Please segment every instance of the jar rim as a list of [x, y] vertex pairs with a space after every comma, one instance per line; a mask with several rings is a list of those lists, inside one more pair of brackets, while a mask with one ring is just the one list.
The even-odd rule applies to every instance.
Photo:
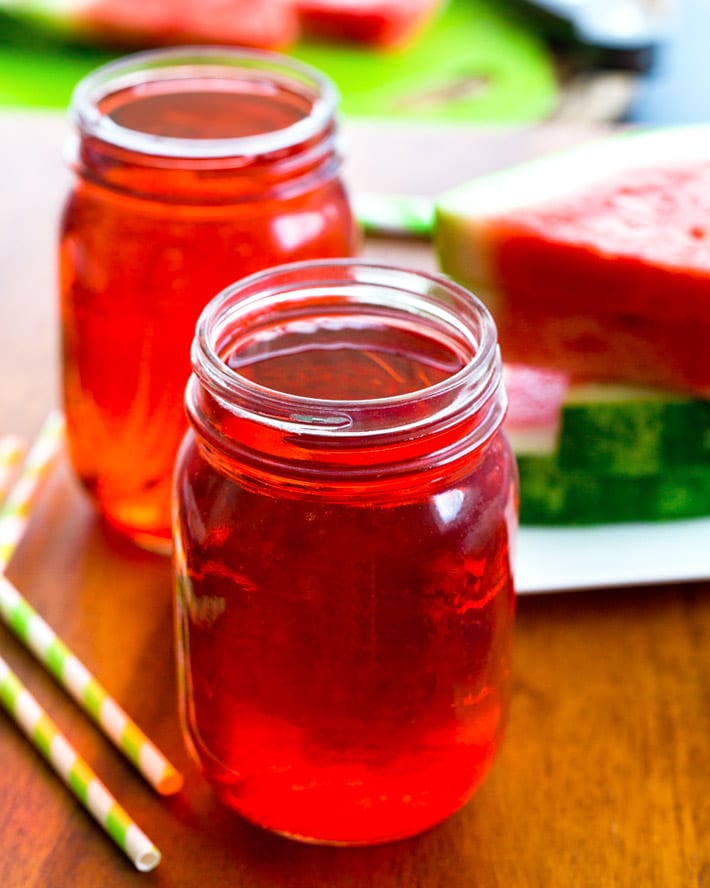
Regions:
[[[320, 134], [334, 117], [339, 101], [339, 94], [333, 81], [317, 69], [303, 62], [271, 51], [215, 45], [194, 45], [150, 50], [130, 54], [98, 67], [84, 77], [73, 89], [68, 114], [80, 131], [113, 145], [147, 155], [189, 159], [203, 159], [262, 155], [299, 145]], [[311, 100], [311, 109], [308, 115], [285, 127], [253, 135], [206, 139], [166, 136], [143, 132], [119, 124], [101, 111], [100, 102], [122, 89], [159, 79], [176, 81], [200, 75], [215, 76], [219, 72], [223, 76], [231, 71], [245, 75], [271, 74], [291, 86], [301, 87]]]
[[[193, 372], [202, 384], [228, 404], [236, 398], [240, 410], [256, 414], [256, 406], [265, 409], [260, 421], [304, 434], [356, 435], [363, 432], [357, 417], [373, 416], [386, 417], [388, 410], [425, 401], [438, 404], [451, 392], [465, 391], [465, 402], [472, 410], [487, 402], [502, 386], [502, 368], [495, 324], [489, 311], [481, 301], [467, 290], [443, 275], [376, 262], [343, 258], [288, 263], [249, 276], [224, 289], [208, 303], [198, 319], [192, 350]], [[219, 352], [220, 333], [230, 329], [238, 321], [285, 300], [306, 303], [313, 298], [314, 288], [332, 294], [334, 289], [357, 291], [360, 285], [362, 300], [352, 299], [353, 306], [389, 306], [391, 299], [401, 297], [400, 315], [406, 313], [405, 301], [415, 308], [409, 314], [430, 320], [452, 331], [470, 352], [462, 367], [440, 381], [406, 393], [358, 400], [313, 398], [268, 388], [238, 373], [227, 364]], [[458, 398], [450, 407], [452, 411], [462, 407]], [[392, 432], [384, 420], [381, 432]], [[430, 415], [421, 422], [432, 421]]]

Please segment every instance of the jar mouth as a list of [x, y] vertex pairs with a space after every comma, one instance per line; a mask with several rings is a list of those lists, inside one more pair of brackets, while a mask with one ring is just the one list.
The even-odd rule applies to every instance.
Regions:
[[[336, 88], [331, 80], [316, 69], [299, 61], [268, 51], [215, 46], [185, 46], [134, 53], [97, 68], [78, 83], [71, 97], [69, 115], [79, 130], [112, 145], [147, 155], [188, 159], [228, 158], [263, 155], [297, 146], [322, 133], [334, 118], [339, 98]], [[291, 124], [256, 134], [211, 138], [198, 138], [156, 134], [120, 124], [102, 111], [102, 102], [121, 91], [152, 83], [172, 87], [195, 80], [229, 83], [236, 80], [258, 82], [266, 79], [298, 95], [307, 102], [307, 113]]]
[[[500, 424], [505, 407], [501, 378], [501, 361], [494, 321], [485, 306], [473, 295], [444, 276], [363, 261], [338, 259], [292, 263], [254, 274], [225, 289], [208, 304], [199, 318], [192, 350], [193, 371], [200, 383], [232, 413], [246, 416], [262, 424], [304, 436], [347, 438], [362, 435], [415, 433], [417, 428], [445, 422], [492, 403], [490, 429], [483, 423], [478, 431], [485, 438]], [[274, 324], [313, 323], [314, 314], [325, 325], [329, 319], [363, 315], [393, 327], [414, 321], [433, 340], [438, 336], [456, 359], [456, 366], [437, 381], [399, 394], [361, 398], [309, 396], [268, 387], [239, 372], [239, 360], [231, 360], [247, 337]]]

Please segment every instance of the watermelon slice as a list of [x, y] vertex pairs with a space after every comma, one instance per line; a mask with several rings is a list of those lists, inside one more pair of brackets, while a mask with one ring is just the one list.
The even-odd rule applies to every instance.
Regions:
[[285, 49], [295, 43], [299, 32], [297, 16], [291, 0], [140, 0], [9, 0], [0, 0], [0, 8], [22, 18], [29, 19], [45, 28], [75, 39], [121, 47], [153, 46], [192, 43], [220, 43], [276, 50]]
[[633, 386], [574, 383], [569, 376], [558, 372], [506, 364], [504, 372], [510, 407], [504, 426], [517, 457], [520, 479], [520, 521], [526, 524], [583, 524], [696, 517], [710, 515], [710, 402], [669, 391]]
[[353, 42], [383, 47], [401, 46], [413, 40], [433, 18], [443, 4], [443, 0], [292, 0], [298, 13], [305, 35], [328, 40]]
[[496, 319], [504, 361], [558, 369], [584, 380], [633, 382], [710, 396], [710, 126], [696, 125], [613, 137], [475, 180], [446, 193], [437, 201], [435, 235], [440, 267], [486, 300]]

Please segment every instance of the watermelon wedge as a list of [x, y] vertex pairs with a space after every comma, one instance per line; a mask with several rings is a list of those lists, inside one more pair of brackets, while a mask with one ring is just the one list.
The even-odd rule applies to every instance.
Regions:
[[523, 524], [588, 524], [627, 521], [654, 521], [710, 515], [710, 401], [664, 390], [633, 386], [574, 383], [569, 376], [558, 372], [507, 364], [504, 371], [510, 406], [505, 427], [517, 458], [520, 480], [520, 519]]
[[264, 49], [281, 50], [291, 46], [297, 39], [299, 32], [297, 16], [291, 0], [140, 0], [8, 0], [0, 0], [0, 9], [73, 39], [127, 48], [192, 43], [213, 43], [239, 45]]
[[496, 320], [504, 361], [558, 369], [578, 379], [628, 382], [681, 390], [708, 397], [710, 389], [710, 126], [698, 125], [616, 136], [481, 178], [447, 192], [437, 200], [435, 230], [436, 248], [441, 269], [477, 293], [489, 306]]

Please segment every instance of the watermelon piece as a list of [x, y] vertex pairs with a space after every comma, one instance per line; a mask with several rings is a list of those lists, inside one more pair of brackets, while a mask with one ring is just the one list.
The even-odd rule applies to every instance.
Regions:
[[517, 457], [520, 479], [520, 521], [529, 524], [583, 524], [696, 517], [710, 514], [710, 402], [667, 391], [632, 386], [579, 384], [563, 373], [507, 364], [503, 371], [510, 404], [504, 426]]
[[443, 0], [292, 0], [305, 35], [321, 39], [357, 43], [385, 47], [399, 47], [412, 41], [434, 17], [443, 4]]
[[435, 245], [442, 270], [477, 293], [489, 306], [496, 320], [504, 361], [559, 369], [580, 380], [631, 382], [710, 396], [710, 362], [706, 356], [710, 332], [710, 126], [696, 125], [612, 137], [475, 180], [441, 195], [436, 204]]
[[296, 41], [299, 33], [297, 16], [290, 0], [158, 0], [54, 0], [0, 0], [0, 9], [7, 9], [11, 14], [73, 39], [121, 47], [142, 47], [195, 43], [219, 43], [275, 50], [287, 49]]
[[618, 384], [576, 383], [566, 374], [517, 365], [505, 365], [504, 378], [509, 400], [506, 429], [517, 454], [554, 456], [562, 468], [616, 475], [640, 476], [658, 474], [671, 467], [710, 464], [710, 401], [689, 396], [676, 391]]

